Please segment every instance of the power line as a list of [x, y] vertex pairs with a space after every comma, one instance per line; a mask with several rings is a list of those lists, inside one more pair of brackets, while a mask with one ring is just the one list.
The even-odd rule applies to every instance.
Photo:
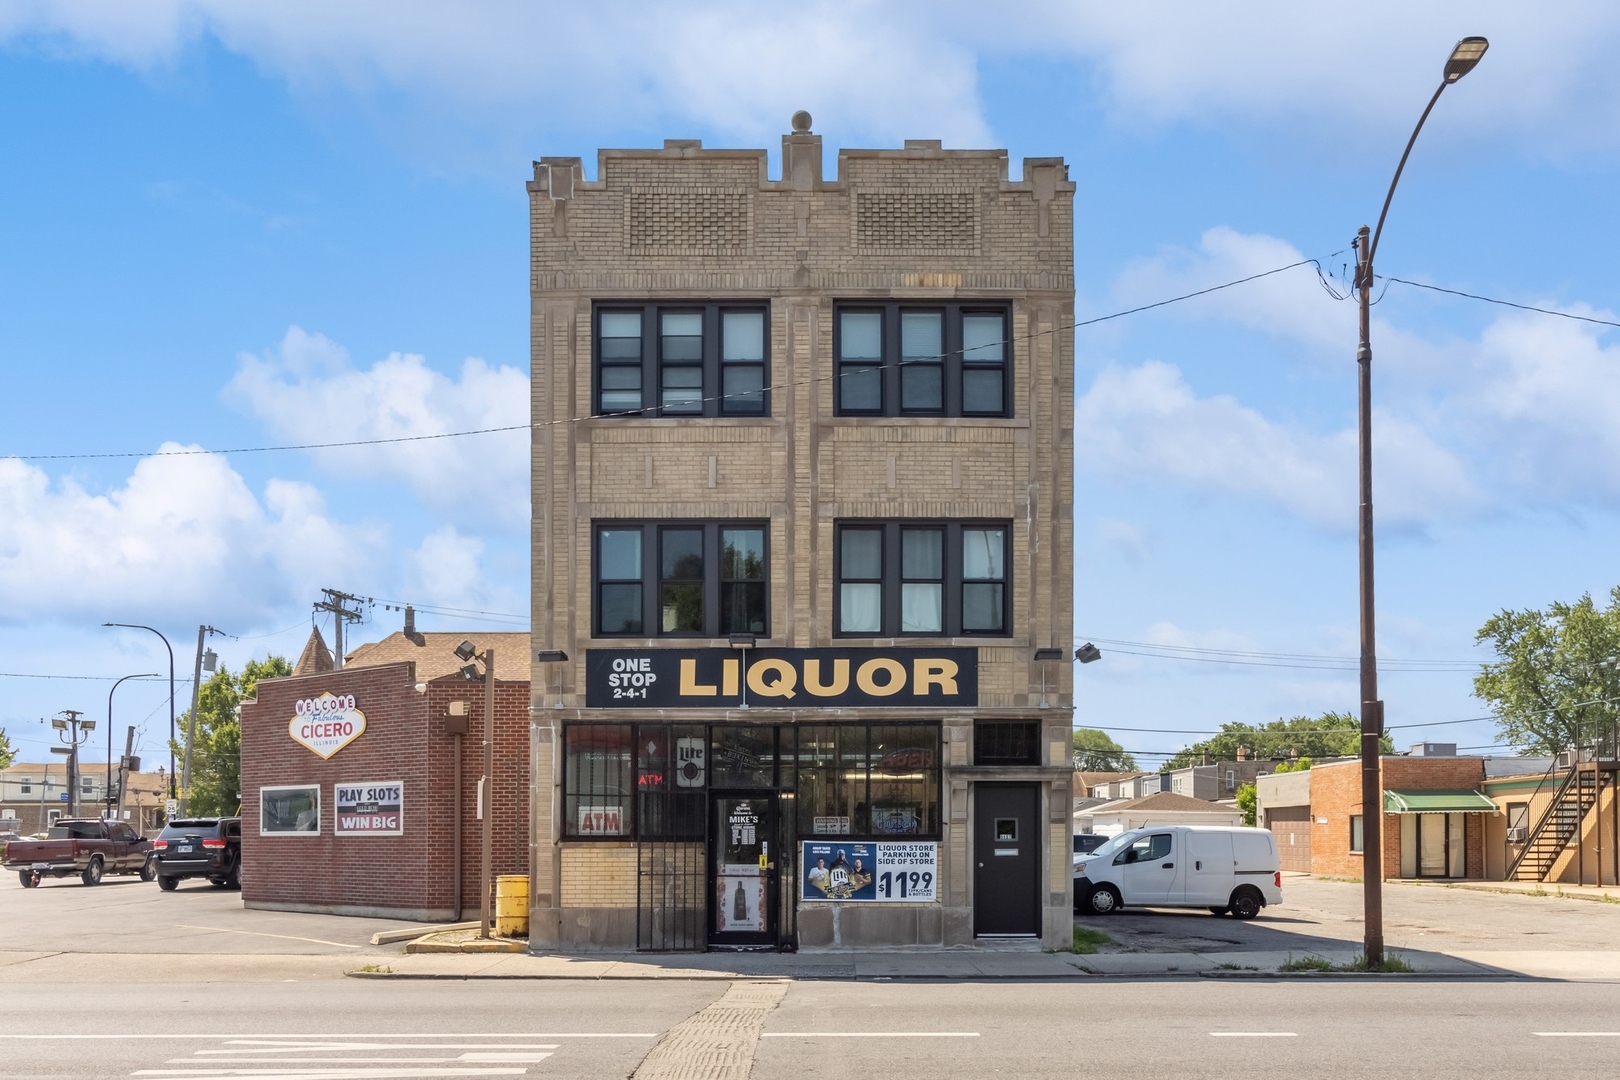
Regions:
[[1491, 297], [1385, 275], [1375, 275], [1389, 282], [1398, 283], [1418, 288], [1481, 301], [1497, 305], [1599, 325], [1611, 327], [1620, 327], [1619, 322], [1513, 302]]
[[[537, 429], [617, 416], [641, 414], [640, 409], [478, 429], [406, 436], [385, 437], [317, 443], [283, 444], [231, 448], [222, 450], [192, 449], [163, 451], [12, 455], [3, 456], [35, 461], [116, 459], [261, 453], [301, 450], [334, 449], [417, 442]], [[1308, 265], [1320, 270], [1320, 260], [1307, 258], [1282, 266], [1155, 302], [1096, 317], [1004, 339], [997, 344], [1008, 345], [1090, 326], [1206, 295]], [[743, 393], [711, 395], [695, 399], [699, 403], [716, 402], [796, 387], [802, 387], [850, 375], [882, 369], [881, 364], [859, 369], [836, 365], [844, 369], [825, 375], [816, 373], [791, 382], [774, 384]], [[901, 365], [935, 362], [946, 358], [942, 353], [937, 356], [907, 358], [900, 361]]]
[[[1167, 651], [1238, 657], [1310, 661], [1329, 660], [1359, 663], [1359, 657], [1329, 655], [1219, 649], [1189, 646], [1171, 645], [1115, 639], [1083, 634], [1078, 636], [1094, 642], [1116, 645]], [[1465, 665], [1471, 668], [1479, 666], [1476, 662], [1465, 660], [1411, 660], [1384, 657], [1380, 659], [1380, 663]]]

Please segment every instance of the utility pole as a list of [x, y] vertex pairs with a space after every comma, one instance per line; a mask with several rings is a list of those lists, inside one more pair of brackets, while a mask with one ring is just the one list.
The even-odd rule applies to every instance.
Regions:
[[198, 639], [193, 681], [192, 703], [189, 717], [179, 797], [179, 812], [181, 817], [186, 817], [190, 791], [190, 779], [193, 748], [196, 735], [200, 697], [200, 678], [205, 666], [210, 673], [216, 669], [217, 657], [211, 650], [204, 650], [205, 635], [223, 633], [208, 625], [200, 625], [198, 633]]
[[[341, 670], [344, 662], [344, 622], [361, 622], [364, 614], [357, 609], [362, 604], [371, 604], [369, 599], [332, 589], [322, 588], [325, 600], [316, 602], [313, 606], [316, 611], [323, 611], [332, 614], [334, 618], [334, 670]], [[354, 609], [349, 608], [352, 603]]]
[[119, 782], [118, 793], [117, 819], [122, 821], [124, 813], [126, 792], [131, 772], [131, 761], [135, 731], [134, 726], [129, 726], [127, 730], [125, 751], [120, 759], [118, 777]]
[[83, 710], [62, 710], [64, 718], [52, 718], [52, 726], [58, 733], [59, 739], [67, 744], [65, 749], [57, 752], [67, 755], [68, 796], [69, 816], [77, 817], [79, 812], [78, 747], [87, 740], [96, 725], [94, 720], [81, 720]]

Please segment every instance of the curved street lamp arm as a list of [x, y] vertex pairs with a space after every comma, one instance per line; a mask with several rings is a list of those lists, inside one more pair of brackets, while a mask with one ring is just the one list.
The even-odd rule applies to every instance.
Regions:
[[[1378, 245], [1384, 223], [1396, 188], [1416, 139], [1443, 91], [1450, 83], [1442, 80], [1418, 121], [1406, 146], [1387, 193], [1365, 261], [1369, 274]], [[1366, 285], [1370, 288], [1372, 283], [1368, 281]]]

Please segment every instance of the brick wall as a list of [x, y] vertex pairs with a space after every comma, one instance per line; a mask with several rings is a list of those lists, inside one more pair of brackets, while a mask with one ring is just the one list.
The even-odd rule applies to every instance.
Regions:
[[[1360, 761], [1316, 765], [1311, 771], [1310, 792], [1312, 821], [1310, 847], [1312, 872], [1329, 876], [1364, 877], [1363, 855], [1350, 852], [1350, 816], [1362, 813]], [[1478, 790], [1484, 779], [1483, 761], [1475, 757], [1438, 758], [1386, 757], [1381, 759], [1382, 786], [1386, 790]], [[1383, 816], [1382, 876], [1395, 879], [1401, 877], [1401, 815], [1388, 814]], [[1484, 878], [1483, 824], [1476, 814], [1465, 815], [1465, 873], [1470, 878]]]
[[[479, 901], [480, 825], [474, 815], [477, 779], [481, 775], [482, 685], [451, 677], [418, 687], [411, 662], [300, 677], [264, 680], [242, 709], [243, 899], [248, 906], [394, 915], [411, 918], [448, 918], [453, 908], [454, 739], [445, 732], [450, 700], [468, 700], [470, 731], [462, 740], [463, 873], [462, 894], [465, 909], [476, 917]], [[528, 860], [528, 683], [496, 683], [494, 873], [526, 873]], [[366, 718], [365, 732], [325, 761], [292, 739], [287, 729], [297, 701], [324, 693], [352, 694]], [[404, 785], [403, 836], [334, 836], [334, 784], [399, 781]], [[261, 836], [259, 791], [263, 786], [320, 785], [320, 832], [312, 836]]]

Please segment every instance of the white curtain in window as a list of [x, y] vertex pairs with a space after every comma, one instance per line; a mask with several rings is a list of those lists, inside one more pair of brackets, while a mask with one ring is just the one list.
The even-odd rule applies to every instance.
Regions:
[[902, 588], [901, 632], [940, 632], [943, 626], [942, 607], [942, 586], [937, 583], [906, 583]]
[[848, 633], [881, 633], [882, 586], [876, 583], [846, 583], [841, 586], [840, 605], [840, 631]]
[[963, 578], [970, 580], [1004, 580], [1003, 533], [999, 530], [963, 529]]

